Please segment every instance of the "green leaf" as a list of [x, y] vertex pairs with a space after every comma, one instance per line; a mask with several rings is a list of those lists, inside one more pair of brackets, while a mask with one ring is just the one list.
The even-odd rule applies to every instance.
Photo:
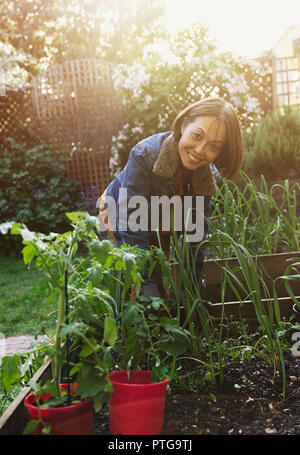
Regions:
[[106, 317], [104, 323], [104, 342], [105, 342], [111, 346], [113, 346], [118, 337], [118, 334], [117, 329], [115, 323], [115, 321], [111, 318], [107, 316]]
[[101, 264], [105, 265], [110, 253], [112, 249], [112, 243], [108, 240], [103, 240], [101, 241], [95, 240], [90, 243], [89, 247], [91, 255], [95, 257], [100, 263]]
[[85, 345], [81, 351], [80, 352], [80, 356], [84, 358], [87, 357], [93, 353], [94, 351], [93, 347], [89, 345]]
[[124, 312], [123, 319], [123, 323], [125, 328], [126, 327], [135, 320], [136, 316], [138, 315], [138, 311], [136, 305], [137, 304], [131, 303], [133, 304], [128, 304]]
[[82, 365], [77, 363], [71, 370], [70, 372], [70, 376], [72, 376], [80, 370], [80, 366]]
[[45, 424], [41, 432], [42, 434], [46, 435], [50, 435], [51, 433], [51, 423], [46, 423], [48, 424]]
[[25, 226], [20, 223], [14, 222], [12, 227], [11, 230], [11, 234], [14, 235], [18, 235], [20, 234], [20, 230]]
[[37, 426], [40, 422], [39, 420], [30, 420], [26, 425], [24, 431], [23, 430], [23, 435], [31, 435], [35, 430]]
[[89, 279], [93, 286], [93, 287], [100, 288], [101, 288], [101, 269], [97, 268], [94, 268], [89, 271]]
[[30, 371], [32, 365], [33, 359], [31, 356], [28, 356], [25, 361], [21, 367], [21, 376], [24, 377], [28, 371]]
[[64, 337], [71, 334], [79, 334], [83, 332], [86, 326], [84, 323], [80, 322], [73, 322], [75, 323], [68, 324], [63, 327], [60, 332], [60, 336], [63, 337]]
[[163, 327], [167, 330], [172, 330], [173, 328], [177, 328], [178, 322], [177, 324], [177, 319], [171, 319], [166, 316], [164, 316], [160, 318], [160, 322]]
[[95, 413], [101, 411], [103, 404], [107, 403], [109, 399], [110, 395], [108, 392], [99, 392], [93, 399]]
[[1, 380], [8, 394], [11, 390], [13, 385], [21, 379], [20, 362], [20, 356], [16, 354], [11, 356], [7, 356], [3, 357], [1, 364]]
[[33, 244], [29, 244], [25, 246], [22, 251], [24, 263], [28, 265], [37, 254], [37, 251]]
[[160, 307], [163, 302], [163, 301], [164, 300], [159, 297], [152, 297], [152, 306], [155, 310], [159, 310]]
[[136, 333], [138, 334], [136, 335], [146, 338], [148, 338], [148, 333], [146, 329], [142, 324], [138, 329]]
[[95, 373], [94, 369], [90, 368], [89, 372], [83, 377], [80, 378], [79, 384], [77, 388], [77, 390], [80, 394], [80, 396], [82, 400], [88, 398], [96, 396], [98, 394], [103, 391], [106, 385], [106, 378], [99, 378]]

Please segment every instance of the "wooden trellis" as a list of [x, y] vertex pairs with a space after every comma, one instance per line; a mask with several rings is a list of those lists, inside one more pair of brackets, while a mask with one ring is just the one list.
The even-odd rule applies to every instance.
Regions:
[[71, 61], [49, 67], [47, 71], [35, 78], [32, 82], [32, 99], [36, 117], [35, 121], [42, 136], [56, 154], [70, 154], [73, 159], [66, 164], [67, 175], [80, 182], [83, 191], [95, 185], [99, 192], [103, 191], [110, 181], [109, 164], [109, 158], [112, 138], [118, 131], [123, 123], [121, 104], [114, 90], [112, 80], [112, 63], [94, 59], [84, 59]]
[[111, 180], [109, 166], [109, 157], [105, 155], [84, 150], [80, 150], [72, 156], [72, 160], [67, 163], [66, 168], [67, 174], [70, 179], [80, 182], [83, 190], [85, 191], [90, 188], [96, 187], [100, 196]]

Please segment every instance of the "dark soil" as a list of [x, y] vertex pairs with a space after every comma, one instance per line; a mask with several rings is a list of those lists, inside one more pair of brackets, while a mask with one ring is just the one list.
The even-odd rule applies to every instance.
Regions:
[[[287, 379], [286, 396], [282, 398], [282, 380], [278, 372], [273, 379], [273, 367], [260, 360], [235, 363], [226, 367], [224, 373], [224, 384], [222, 390], [205, 390], [180, 392], [175, 390], [173, 385], [166, 399], [164, 424], [161, 435], [294, 435], [300, 435], [300, 358], [290, 355], [285, 362]], [[110, 435], [108, 411], [108, 407], [104, 407], [102, 411], [94, 416], [94, 435]]]

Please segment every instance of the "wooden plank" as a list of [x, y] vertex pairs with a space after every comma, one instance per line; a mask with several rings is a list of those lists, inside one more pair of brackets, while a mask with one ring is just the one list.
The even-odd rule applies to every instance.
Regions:
[[[224, 307], [224, 317], [229, 319], [231, 318], [239, 320], [241, 318], [249, 319], [256, 318], [256, 313], [254, 305], [252, 301], [248, 300], [243, 302], [239, 302], [235, 301], [222, 303], [206, 303], [206, 307], [210, 315], [216, 318], [221, 318], [222, 313]], [[279, 305], [281, 318], [289, 318], [293, 313], [293, 300], [289, 297], [278, 298], [278, 303]], [[266, 309], [271, 305], [274, 307], [274, 299], [262, 299], [261, 301]], [[295, 298], [300, 302], [300, 295]]]
[[[206, 285], [202, 292], [202, 296], [207, 300], [215, 302], [219, 302], [221, 299], [221, 283], [218, 284]], [[276, 291], [278, 297], [284, 297], [288, 295], [285, 284], [282, 279], [276, 283]], [[227, 301], [236, 300], [237, 296], [233, 292], [228, 283], [226, 283], [225, 292], [225, 300]], [[294, 295], [300, 295], [300, 280], [289, 282], [290, 287]], [[273, 281], [269, 280], [264, 282], [264, 285], [268, 290], [271, 296], [273, 296]], [[234, 283], [241, 298], [246, 299], [248, 294], [246, 293]], [[266, 297], [265, 289], [261, 283], [260, 287], [261, 295]]]
[[[0, 435], [22, 435], [23, 431], [28, 420], [28, 416], [27, 411], [24, 404], [24, 400], [27, 395], [31, 390], [30, 387], [25, 387], [18, 395], [13, 402], [0, 418]], [[51, 361], [49, 360], [39, 369], [33, 377], [33, 381], [44, 381], [50, 377], [51, 371]]]
[[[230, 270], [232, 270], [239, 280], [244, 284], [245, 282], [243, 274], [237, 258], [229, 258], [224, 260], [204, 261], [204, 269], [206, 281], [206, 287], [203, 291], [203, 297], [208, 300], [216, 302], [220, 301], [221, 295], [222, 272], [221, 267], [225, 267]], [[300, 252], [290, 252], [288, 253], [283, 253], [267, 255], [262, 255], [257, 257], [257, 262], [260, 269], [260, 275], [272, 296], [273, 292], [273, 284], [275, 279], [284, 275], [288, 266], [292, 263], [291, 259], [300, 258]], [[276, 283], [276, 289], [278, 297], [283, 297], [288, 295], [285, 285], [284, 280], [278, 280]], [[290, 287], [295, 295], [300, 295], [300, 280], [289, 281]], [[225, 300], [228, 301], [235, 298], [229, 284], [226, 282]], [[239, 286], [238, 291], [242, 298], [248, 298]], [[263, 296], [265, 295], [262, 283], [260, 287]], [[299, 266], [297, 269], [300, 274]], [[236, 286], [236, 283], [232, 283]]]
[[[290, 252], [286, 253], [282, 253], [257, 256], [257, 262], [259, 267], [261, 267], [264, 277], [270, 279], [274, 279], [284, 274], [287, 268], [291, 263], [290, 259], [300, 257], [300, 252]], [[237, 258], [229, 258], [224, 260], [219, 259], [215, 260], [209, 260], [204, 262], [204, 267], [207, 284], [220, 284], [221, 276], [221, 267], [226, 267], [232, 269], [241, 269]], [[242, 276], [242, 271], [237, 271], [237, 275], [241, 280]], [[254, 262], [256, 258], [252, 255]]]

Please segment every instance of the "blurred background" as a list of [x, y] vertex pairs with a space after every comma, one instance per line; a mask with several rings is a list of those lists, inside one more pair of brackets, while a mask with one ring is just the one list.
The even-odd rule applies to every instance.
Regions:
[[255, 180], [263, 173], [270, 184], [289, 178], [292, 183], [299, 180], [300, 144], [299, 130], [300, 80], [300, 0], [273, 1], [203, 0], [130, 0], [2, 0], [0, 7], [0, 217], [1, 221], [16, 219], [39, 231], [60, 230], [65, 228], [65, 211], [86, 210], [96, 214], [95, 202], [113, 177], [125, 164], [132, 146], [145, 137], [158, 132], [169, 130], [177, 112], [188, 104], [204, 97], [218, 95], [231, 102], [236, 108], [242, 125], [245, 155], [243, 170]]

